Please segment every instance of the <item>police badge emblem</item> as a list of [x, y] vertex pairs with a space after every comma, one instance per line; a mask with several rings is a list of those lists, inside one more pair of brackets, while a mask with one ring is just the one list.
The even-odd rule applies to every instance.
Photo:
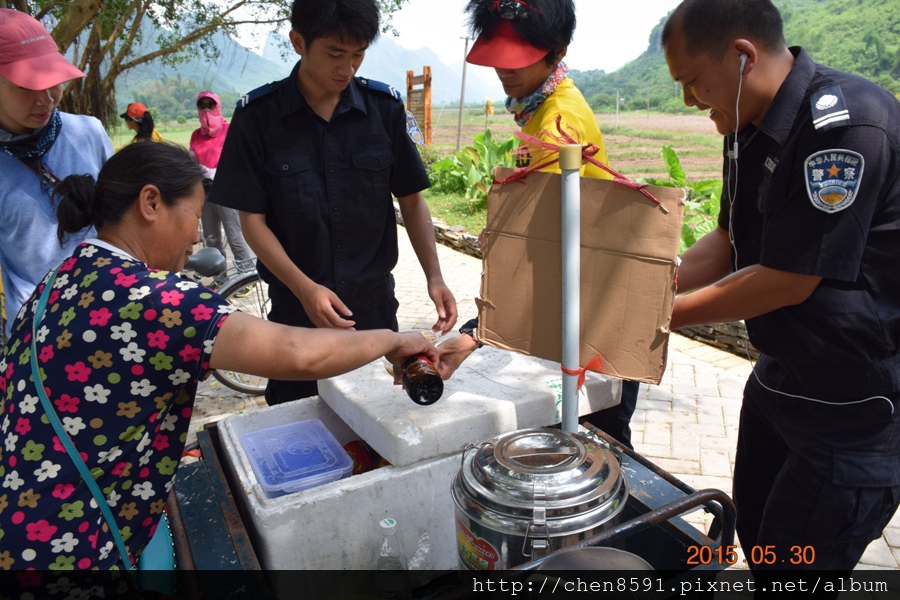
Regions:
[[407, 134], [414, 143], [418, 145], [425, 145], [425, 138], [413, 115], [410, 111], [406, 111], [406, 124]]
[[864, 170], [864, 158], [857, 152], [840, 149], [831, 149], [812, 154], [804, 163], [807, 191], [813, 206], [823, 212], [834, 213], [845, 209], [851, 205], [856, 197]]

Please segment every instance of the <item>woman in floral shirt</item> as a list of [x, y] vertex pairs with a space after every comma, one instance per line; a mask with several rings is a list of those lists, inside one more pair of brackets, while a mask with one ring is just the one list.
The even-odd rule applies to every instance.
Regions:
[[48, 283], [52, 293], [35, 332], [36, 347], [45, 390], [64, 427], [107, 498], [132, 560], [141, 552], [155, 530], [172, 484], [187, 434], [197, 384], [215, 367], [280, 378], [313, 379], [341, 374], [387, 354], [398, 373], [404, 357], [423, 352], [436, 359], [436, 352], [420, 335], [377, 331], [308, 330], [266, 322], [233, 310], [227, 302], [211, 290], [177, 276], [197, 240], [198, 222], [203, 206], [202, 170], [182, 148], [165, 144], [135, 144], [114, 155], [101, 170], [96, 183], [91, 176], [70, 176], [57, 189], [60, 238], [93, 223], [99, 236], [80, 245], [54, 276], [48, 275], [17, 316], [0, 367], [0, 481], [0, 569], [77, 570], [120, 567], [124, 564], [99, 510], [91, 506], [92, 496], [46, 418], [31, 377], [31, 337], [37, 298]]

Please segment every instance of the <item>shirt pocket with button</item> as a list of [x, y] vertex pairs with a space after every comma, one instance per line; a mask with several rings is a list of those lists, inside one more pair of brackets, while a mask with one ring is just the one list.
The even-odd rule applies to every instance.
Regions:
[[273, 155], [265, 165], [271, 193], [271, 200], [276, 214], [302, 212], [315, 205], [317, 197], [322, 185], [315, 173], [311, 159], [308, 155], [292, 154]]
[[356, 192], [360, 208], [373, 207], [378, 207], [390, 202], [391, 196], [390, 182], [393, 159], [393, 154], [389, 148], [367, 148], [353, 154], [352, 161], [357, 179]]

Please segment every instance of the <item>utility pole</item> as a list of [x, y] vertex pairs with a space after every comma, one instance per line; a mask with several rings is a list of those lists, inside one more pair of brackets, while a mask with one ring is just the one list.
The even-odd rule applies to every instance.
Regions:
[[619, 125], [619, 112], [620, 94], [620, 90], [618, 87], [616, 90], [616, 112], [615, 129], [617, 129]]
[[460, 100], [458, 120], [458, 126], [456, 146], [456, 151], [460, 151], [461, 147], [461, 139], [463, 119], [464, 105], [466, 74], [466, 58], [468, 51], [468, 45], [469, 39], [468, 37], [464, 37], [465, 44], [463, 60], [462, 81], [460, 96]]

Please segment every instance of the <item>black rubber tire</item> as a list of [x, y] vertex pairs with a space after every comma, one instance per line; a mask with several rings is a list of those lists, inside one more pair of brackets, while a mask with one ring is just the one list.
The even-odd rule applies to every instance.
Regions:
[[[267, 286], [261, 279], [256, 271], [245, 273], [239, 278], [228, 282], [219, 292], [220, 295], [243, 312], [266, 320], [270, 307]], [[213, 370], [213, 376], [219, 381], [230, 388], [243, 393], [253, 395], [264, 395], [268, 379], [266, 378], [230, 371]], [[244, 297], [236, 297], [237, 292], [250, 285], [254, 286], [250, 294]]]

